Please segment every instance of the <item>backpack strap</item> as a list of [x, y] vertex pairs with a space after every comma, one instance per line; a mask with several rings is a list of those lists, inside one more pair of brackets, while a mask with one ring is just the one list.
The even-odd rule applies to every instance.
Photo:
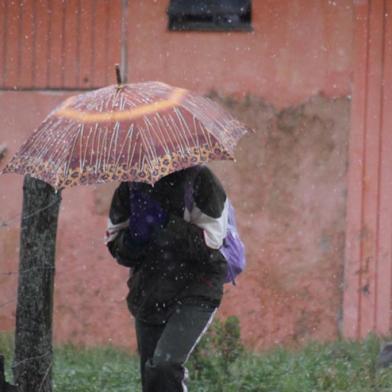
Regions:
[[198, 165], [193, 167], [189, 174], [185, 184], [184, 199], [185, 208], [190, 212], [192, 211], [194, 202], [194, 183], [196, 178], [200, 171], [202, 165]]

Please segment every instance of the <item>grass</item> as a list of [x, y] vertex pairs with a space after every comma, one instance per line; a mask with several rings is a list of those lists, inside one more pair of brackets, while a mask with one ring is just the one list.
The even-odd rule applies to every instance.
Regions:
[[140, 382], [139, 377], [138, 359], [121, 350], [110, 347], [81, 349], [73, 346], [67, 346], [56, 349], [55, 353], [54, 382], [54, 391], [63, 392], [78, 392], [113, 391], [123, 392], [138, 391]]
[[[344, 392], [381, 392], [392, 391], [392, 368], [376, 370], [375, 363], [381, 343], [378, 338], [371, 336], [363, 342], [355, 342], [339, 341], [325, 344], [311, 343], [298, 350], [290, 350], [280, 347], [268, 352], [256, 354], [236, 349], [234, 354], [227, 351], [228, 347], [217, 346], [217, 341], [207, 335], [200, 347], [188, 364], [191, 378], [189, 386], [190, 391], [197, 392]], [[137, 357], [121, 350], [112, 347], [90, 348], [78, 348], [71, 345], [55, 348], [54, 391], [61, 392], [123, 392], [133, 392], [140, 391]], [[0, 334], [0, 353], [5, 354], [7, 379], [11, 379], [12, 340], [10, 335]]]

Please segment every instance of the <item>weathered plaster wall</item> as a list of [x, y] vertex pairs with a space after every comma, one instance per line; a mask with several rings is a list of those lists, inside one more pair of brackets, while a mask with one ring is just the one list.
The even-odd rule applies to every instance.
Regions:
[[[237, 152], [237, 163], [221, 162], [211, 165], [222, 180], [237, 209], [240, 230], [246, 243], [249, 266], [238, 282], [238, 287], [226, 286], [226, 293], [219, 316], [224, 317], [234, 314], [240, 316], [243, 340], [252, 348], [261, 349], [279, 343], [299, 343], [307, 339], [329, 339], [337, 336], [339, 312], [341, 306], [340, 289], [342, 282], [343, 245], [344, 241], [346, 149], [350, 101], [344, 98], [334, 99], [317, 96], [303, 104], [279, 111], [259, 98], [250, 97], [240, 101], [211, 94], [236, 115], [255, 129], [255, 133], [250, 134], [243, 139]], [[111, 259], [102, 242], [106, 221], [106, 215], [113, 185], [76, 188], [64, 191], [60, 217], [57, 251], [54, 325], [56, 343], [70, 341], [87, 345], [109, 343], [135, 348], [132, 322], [125, 305], [127, 271]], [[15, 175], [0, 176], [1, 201], [0, 214], [0, 330], [13, 330], [17, 277], [17, 266], [22, 177]], [[2, 125], [0, 129], [0, 144], [7, 144], [9, 151], [1, 166], [53, 106], [65, 98], [65, 94], [6, 93], [0, 95]], [[18, 115], [21, 101], [31, 109], [22, 116]]]
[[300, 343], [309, 339], [329, 339], [337, 337], [341, 310], [341, 296], [344, 250], [347, 150], [350, 101], [344, 97], [336, 100], [318, 96], [312, 98], [304, 104], [279, 111], [257, 99], [251, 99], [227, 105], [242, 119], [255, 127], [256, 133], [246, 136], [239, 146], [236, 163], [220, 163], [212, 165], [223, 181], [237, 209], [241, 232], [246, 242], [249, 266], [246, 273], [240, 278], [238, 288], [228, 286], [222, 312], [223, 316], [234, 314], [240, 317], [244, 340], [252, 347], [258, 349], [278, 343]]
[[[244, 342], [257, 349], [283, 342], [299, 342], [308, 338], [331, 338], [336, 336], [339, 317], [344, 215], [346, 148], [350, 102], [343, 98], [333, 98], [350, 94], [353, 1], [266, 0], [253, 2], [253, 33], [175, 33], [167, 31], [166, 1], [129, 1], [128, 38], [128, 76], [130, 81], [156, 79], [205, 93], [213, 88], [226, 96], [235, 96], [239, 101], [227, 98], [223, 100], [227, 107], [257, 131], [240, 142], [237, 165], [227, 162], [212, 165], [223, 181], [238, 210], [241, 231], [247, 246], [249, 267], [239, 281], [238, 289], [228, 286], [220, 316], [240, 315]], [[125, 305], [127, 271], [113, 262], [102, 243], [107, 207], [112, 190], [111, 186], [70, 189], [64, 192], [59, 225], [55, 298], [55, 341], [87, 344], [112, 343], [135, 347], [131, 321]], [[56, 53], [48, 63], [46, 54], [37, 57], [32, 69], [29, 61], [33, 59], [30, 33], [25, 33], [23, 42], [18, 42], [17, 24], [10, 21], [10, 30], [2, 33], [7, 40], [9, 66], [8, 73], [2, 73], [6, 86], [34, 87], [31, 71], [37, 69], [35, 82], [44, 80], [48, 87], [79, 87], [81, 79], [91, 87], [103, 80], [113, 80], [110, 63], [101, 61], [104, 50], [98, 50], [106, 42], [99, 33], [93, 46], [91, 32], [97, 24], [91, 24], [92, 1], [86, 1], [82, 14], [83, 27], [78, 37], [72, 27], [78, 17], [76, 3], [66, 3], [67, 22], [64, 38], [58, 30], [60, 23], [50, 36]], [[15, 175], [0, 176], [0, 330], [11, 330], [14, 326], [22, 178]], [[36, 92], [0, 92], [0, 145], [6, 143], [8, 152], [0, 167], [54, 106], [69, 95], [64, 93]], [[119, 62], [119, 44], [118, 33], [120, 1], [113, 2], [112, 16], [118, 29], [110, 30], [113, 44], [109, 62]], [[43, 9], [38, 37], [44, 36], [48, 9]], [[106, 17], [107, 1], [101, 3], [97, 19]], [[97, 58], [85, 55], [95, 51]], [[61, 8], [54, 14], [61, 19]], [[22, 23], [24, 29], [31, 27], [29, 23]], [[63, 43], [66, 51], [58, 53]], [[322, 92], [330, 98], [319, 97]], [[18, 57], [21, 66], [15, 66]]]

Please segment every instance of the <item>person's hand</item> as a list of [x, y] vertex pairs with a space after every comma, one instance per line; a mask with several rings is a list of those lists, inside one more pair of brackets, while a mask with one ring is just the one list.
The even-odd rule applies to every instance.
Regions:
[[166, 225], [168, 218], [168, 214], [155, 199], [151, 196], [151, 192], [137, 189], [133, 189], [130, 194], [130, 210], [129, 229], [131, 240], [138, 244], [144, 244], [148, 242], [154, 232], [162, 228]]

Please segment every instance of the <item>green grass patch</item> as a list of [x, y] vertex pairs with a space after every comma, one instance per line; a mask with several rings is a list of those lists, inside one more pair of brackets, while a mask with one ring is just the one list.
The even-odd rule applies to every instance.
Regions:
[[[326, 344], [310, 343], [299, 349], [291, 350], [280, 347], [264, 353], [252, 353], [245, 351], [239, 340], [239, 331], [235, 319], [224, 322], [216, 322], [198, 347], [188, 364], [190, 372], [189, 390], [193, 392], [343, 392], [381, 392], [392, 391], [392, 368], [388, 369], [376, 370], [375, 363], [380, 347], [381, 341], [372, 335], [362, 342], [338, 341]], [[139, 362], [137, 357], [119, 349], [111, 347], [81, 348], [68, 345], [56, 348], [53, 377], [54, 391], [61, 392], [94, 392], [98, 391], [129, 392], [140, 391]], [[0, 334], [0, 352], [6, 357], [7, 379], [11, 380], [12, 340], [11, 335]]]
[[126, 392], [139, 390], [139, 362], [137, 358], [119, 349], [113, 347], [91, 348], [85, 348], [83, 349], [72, 346], [67, 346], [55, 349], [54, 384], [54, 390], [60, 392], [87, 392], [110, 391]]

